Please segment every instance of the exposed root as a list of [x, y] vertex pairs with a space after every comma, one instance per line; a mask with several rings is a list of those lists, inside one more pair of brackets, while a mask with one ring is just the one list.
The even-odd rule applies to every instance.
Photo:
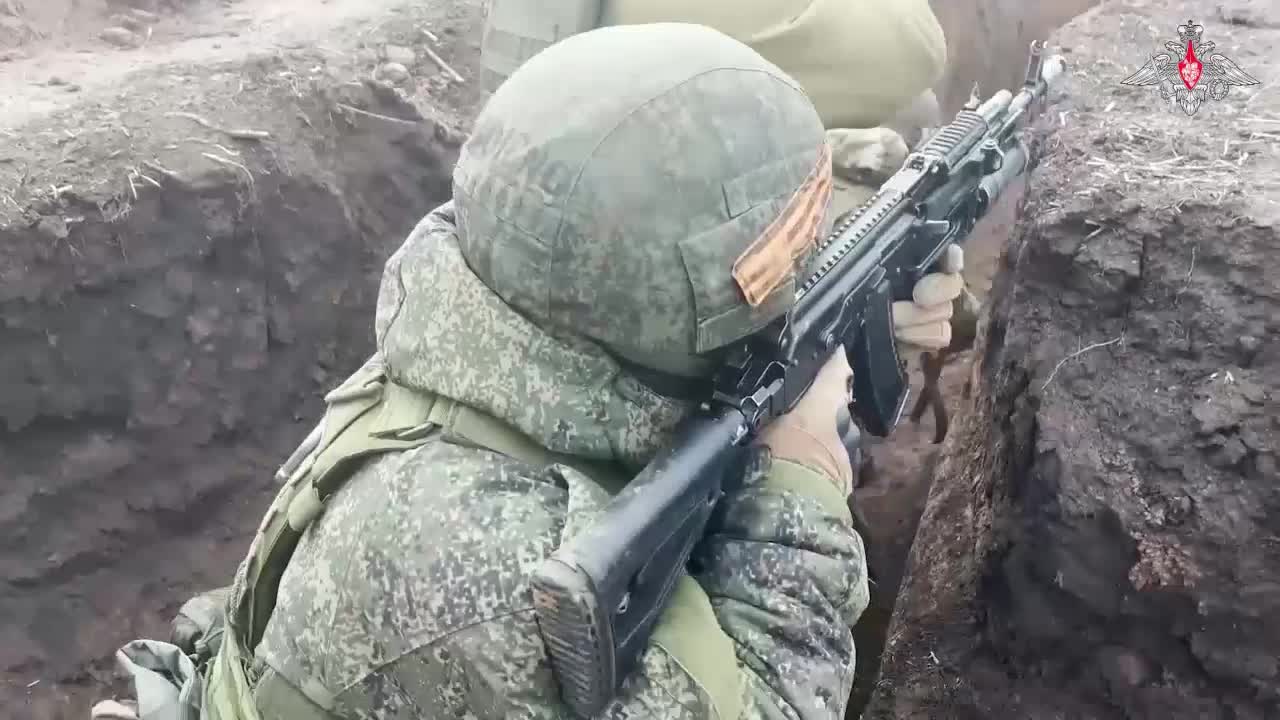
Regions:
[[1124, 336], [1122, 335], [1108, 341], [1095, 343], [1087, 346], [1068, 355], [1058, 362], [1042, 385], [1040, 389], [1043, 392], [1053, 380], [1059, 370], [1069, 361], [1090, 351], [1113, 345], [1123, 341]]

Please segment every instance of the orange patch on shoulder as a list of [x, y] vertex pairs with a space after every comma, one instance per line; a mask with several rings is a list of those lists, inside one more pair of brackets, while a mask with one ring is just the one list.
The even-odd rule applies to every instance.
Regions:
[[823, 142], [815, 167], [774, 221], [736, 260], [732, 269], [732, 275], [748, 304], [756, 308], [793, 273], [796, 260], [817, 242], [817, 233], [829, 204], [832, 191], [832, 170], [830, 148]]

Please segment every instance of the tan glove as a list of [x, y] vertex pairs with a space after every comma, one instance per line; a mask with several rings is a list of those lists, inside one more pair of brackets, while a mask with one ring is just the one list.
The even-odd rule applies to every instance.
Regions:
[[963, 251], [960, 246], [953, 244], [946, 248], [941, 258], [940, 271], [928, 274], [919, 280], [913, 288], [913, 300], [894, 302], [892, 308], [895, 338], [899, 344], [935, 351], [945, 348], [952, 342], [951, 322], [955, 300], [964, 294], [963, 261]]
[[820, 370], [813, 384], [791, 411], [779, 417], [762, 432], [759, 442], [769, 448], [774, 458], [794, 462], [819, 472], [831, 480], [846, 497], [851, 492], [853, 473], [848, 454], [837, 431], [837, 415], [842, 406], [847, 407], [852, 401], [852, 370], [849, 366], [844, 349], [836, 350]]
[[877, 186], [901, 167], [908, 153], [907, 143], [902, 136], [888, 126], [863, 129], [830, 129], [826, 131], [826, 140], [831, 149], [833, 173], [839, 178], [855, 183]]
[[171, 624], [171, 641], [189, 655], [197, 655], [211, 657], [218, 652], [225, 628], [224, 609], [232, 591], [231, 585], [199, 594], [189, 599], [181, 608]]
[[935, 93], [931, 89], [924, 91], [903, 108], [889, 121], [884, 124], [892, 128], [903, 137], [908, 146], [914, 147], [930, 136], [934, 130], [942, 124], [942, 113]]
[[122, 701], [106, 700], [96, 704], [91, 708], [90, 715], [91, 720], [138, 720], [139, 716], [137, 710], [136, 702], [129, 700]]

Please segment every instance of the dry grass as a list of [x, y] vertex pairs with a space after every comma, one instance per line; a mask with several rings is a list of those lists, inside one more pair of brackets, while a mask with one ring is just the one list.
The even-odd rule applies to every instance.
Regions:
[[[6, 129], [0, 135], [15, 140], [0, 167], [0, 227], [25, 222], [32, 213], [60, 212], [58, 202], [71, 194], [92, 202], [108, 201], [105, 222], [115, 222], [127, 217], [130, 207], [141, 200], [145, 191], [160, 190], [167, 180], [179, 181], [193, 177], [207, 161], [230, 169], [253, 187], [252, 162], [245, 158], [245, 149], [266, 147], [277, 141], [280, 124], [270, 130], [242, 127], [249, 122], [221, 124], [188, 109], [210, 107], [240, 121], [269, 120], [259, 109], [272, 103], [287, 104], [281, 97], [292, 87], [282, 72], [261, 72], [250, 77], [254, 93], [250, 94], [242, 64], [219, 65], [220, 80], [195, 84], [187, 80], [195, 72], [187, 66], [173, 66], [150, 76], [111, 97], [108, 102], [75, 104], [64, 111], [32, 123], [19, 134]], [[308, 65], [312, 56], [303, 54], [293, 64], [307, 67], [309, 74], [320, 75], [319, 65]]]
[[1063, 193], [1050, 209], [1059, 208], [1073, 198], [1096, 198], [1106, 191], [1132, 197], [1139, 186], [1158, 190], [1168, 200], [1159, 207], [1179, 211], [1184, 204], [1213, 204], [1279, 183], [1280, 178], [1274, 178], [1276, 161], [1280, 158], [1280, 115], [1271, 103], [1255, 102], [1260, 94], [1232, 95], [1222, 101], [1212, 101], [1192, 117], [1163, 105], [1155, 88], [1148, 88], [1150, 94], [1136, 93], [1111, 81], [1111, 75], [1122, 76], [1120, 67], [1111, 72], [1073, 72], [1070, 95], [1077, 107], [1057, 111], [1053, 119], [1060, 129], [1050, 141], [1046, 165], [1061, 172]]
[[[1280, 118], [1253, 118], [1253, 123], [1236, 120], [1233, 137], [1225, 137], [1210, 150], [1203, 146], [1207, 135], [1221, 135], [1222, 131], [1206, 124], [1191, 126], [1181, 118], [1137, 117], [1132, 113], [1110, 115], [1111, 105], [1103, 113], [1076, 119], [1061, 118], [1062, 125], [1089, 129], [1052, 140], [1052, 153], [1066, 161], [1055, 165], [1070, 178], [1070, 197], [1092, 197], [1106, 191], [1118, 191], [1125, 196], [1138, 187], [1156, 188], [1168, 199], [1160, 207], [1179, 211], [1184, 204], [1214, 204], [1276, 182], [1271, 176], [1280, 153]], [[1078, 176], [1082, 169], [1089, 174], [1083, 178]]]
[[[1186, 201], [1216, 203], [1253, 185], [1267, 181], [1268, 169], [1257, 167], [1259, 159], [1277, 156], [1280, 134], [1249, 128], [1250, 123], [1241, 122], [1235, 138], [1224, 138], [1221, 145], [1210, 150], [1203, 147], [1205, 126], [1197, 133], [1184, 122], [1174, 125], [1181, 118], [1171, 119], [1158, 117], [1147, 119], [1126, 116], [1122, 122], [1110, 122], [1104, 113], [1098, 130], [1091, 135], [1104, 137], [1103, 142], [1094, 144], [1104, 150], [1086, 159], [1084, 164], [1090, 173], [1091, 186], [1123, 187], [1139, 184], [1165, 188], [1175, 208]], [[1280, 116], [1275, 121], [1280, 128]]]

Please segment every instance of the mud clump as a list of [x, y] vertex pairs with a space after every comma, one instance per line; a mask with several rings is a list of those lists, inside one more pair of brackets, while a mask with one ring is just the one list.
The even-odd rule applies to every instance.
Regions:
[[[1280, 718], [1280, 377], [1280, 281], [1270, 267], [1280, 254], [1280, 153], [1258, 118], [1280, 118], [1276, 101], [1238, 88], [1192, 117], [1168, 112], [1154, 88], [1128, 88], [1118, 83], [1146, 60], [1154, 19], [1132, 4], [1100, 7], [1061, 31], [1074, 70], [1068, 97], [1048, 107], [1039, 128], [1043, 161], [1031, 177], [1023, 217], [992, 292], [990, 313], [979, 336], [981, 393], [944, 446], [894, 617], [878, 692], [864, 718]], [[1276, 30], [1204, 20], [1207, 36], [1255, 77], [1274, 69]], [[1161, 12], [1160, 17], [1191, 17], [1190, 5]], [[1114, 48], [1134, 48], [1129, 64], [1113, 59]]]

